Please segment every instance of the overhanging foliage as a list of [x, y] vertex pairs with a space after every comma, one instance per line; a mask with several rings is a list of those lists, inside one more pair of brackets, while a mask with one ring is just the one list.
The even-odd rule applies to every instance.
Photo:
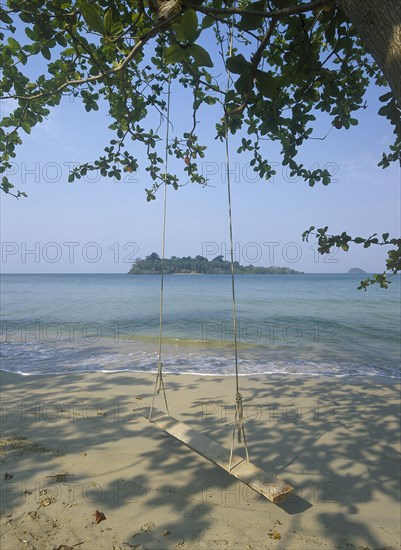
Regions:
[[[169, 154], [185, 161], [185, 171], [192, 182], [203, 184], [208, 183], [198, 169], [198, 161], [205, 156], [206, 145], [199, 142], [197, 129], [199, 108], [209, 106], [219, 112], [215, 126], [215, 138], [224, 139], [226, 131], [243, 136], [238, 152], [252, 155], [251, 165], [261, 179], [270, 179], [276, 172], [261, 150], [261, 140], [268, 139], [280, 144], [283, 165], [287, 166], [291, 177], [299, 176], [311, 186], [330, 183], [331, 175], [328, 169], [309, 169], [297, 160], [297, 152], [304, 142], [314, 138], [314, 122], [319, 112], [330, 118], [334, 130], [347, 129], [358, 124], [357, 112], [366, 107], [365, 94], [370, 81], [385, 87], [386, 81], [381, 70], [367, 53], [354, 28], [333, 0], [267, 0], [231, 2], [221, 0], [182, 2], [175, 0], [94, 1], [8, 0], [1, 14], [3, 47], [2, 99], [13, 101], [13, 111], [3, 118], [1, 131], [2, 190], [17, 197], [26, 194], [16, 190], [6, 174], [24, 133], [29, 134], [61, 101], [65, 93], [81, 99], [87, 111], [97, 111], [101, 102], [107, 102], [114, 137], [97, 160], [86, 162], [72, 171], [69, 177], [70, 182], [93, 170], [120, 180], [123, 171], [137, 170], [139, 158], [145, 158], [150, 185], [146, 188], [147, 200], [154, 200], [157, 189], [165, 182], [179, 188], [179, 178], [173, 173], [165, 174], [157, 145], [162, 139], [154, 125], [154, 112], [164, 119], [166, 114], [165, 92], [169, 81], [191, 90], [193, 95], [193, 111], [187, 131], [172, 138], [169, 144]], [[384, 168], [400, 158], [401, 142], [400, 107], [391, 91], [381, 96], [383, 106], [379, 112], [393, 126], [395, 142], [378, 163]], [[395, 274], [400, 270], [400, 240], [392, 239], [376, 242], [371, 238], [360, 242], [393, 246], [386, 268]], [[339, 234], [322, 243], [327, 229], [317, 231], [321, 253], [327, 252], [327, 245], [349, 246]], [[44, 58], [46, 71], [32, 76], [31, 63], [36, 58]], [[228, 89], [218, 78], [224, 65], [231, 75]], [[24, 29], [24, 37], [17, 40], [14, 34], [17, 26]], [[206, 47], [212, 38], [217, 45], [213, 48]], [[386, 278], [383, 274], [379, 282], [385, 287]]]

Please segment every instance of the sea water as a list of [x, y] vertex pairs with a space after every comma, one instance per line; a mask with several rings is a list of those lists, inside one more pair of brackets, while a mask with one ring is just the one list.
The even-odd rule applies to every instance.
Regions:
[[[237, 275], [236, 280], [238, 361], [240, 374], [287, 373], [296, 375], [365, 376], [377, 375], [393, 378], [400, 377], [400, 279], [394, 277], [387, 291], [374, 286], [366, 292], [357, 290], [361, 275], [302, 274], [298, 275]], [[160, 323], [160, 277], [155, 275], [97, 274], [34, 274], [19, 275], [1, 275], [1, 369], [27, 375], [92, 371], [156, 371], [158, 362]], [[212, 375], [234, 375], [233, 312], [230, 275], [166, 275], [164, 282], [162, 363], [166, 372]]]

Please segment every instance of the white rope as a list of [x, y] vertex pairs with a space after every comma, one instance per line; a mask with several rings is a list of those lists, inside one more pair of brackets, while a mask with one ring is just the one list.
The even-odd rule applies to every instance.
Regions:
[[[231, 276], [232, 299], [233, 309], [233, 323], [234, 345], [235, 367], [236, 390], [235, 403], [235, 415], [230, 453], [229, 466], [229, 472], [232, 468], [232, 460], [235, 441], [235, 434], [237, 430], [238, 441], [240, 444], [243, 438], [247, 461], [249, 462], [249, 453], [245, 433], [243, 418], [243, 412], [242, 395], [239, 390], [238, 344], [237, 331], [237, 317], [236, 304], [235, 281], [234, 256], [234, 248], [232, 214], [231, 187], [230, 168], [229, 131], [227, 120], [228, 114], [226, 110], [224, 119], [225, 121], [225, 138], [226, 160], [227, 189], [228, 197], [229, 226], [230, 240]], [[234, 16], [233, 15], [230, 33], [229, 46], [229, 56], [232, 57], [233, 42]], [[227, 90], [229, 89], [231, 77], [230, 71], [227, 69]]]
[[165, 156], [164, 165], [165, 169], [164, 178], [164, 198], [163, 213], [162, 236], [162, 248], [161, 269], [160, 292], [159, 323], [159, 336], [158, 359], [158, 369], [151, 407], [149, 414], [149, 420], [151, 419], [155, 398], [159, 394], [162, 389], [167, 412], [169, 415], [169, 411], [163, 376], [162, 350], [163, 330], [163, 316], [164, 294], [164, 274], [165, 252], [166, 228], [167, 198], [168, 153], [170, 122], [171, 85], [171, 78], [169, 74], [168, 86], [167, 110], [166, 125], [167, 123], [165, 145]]

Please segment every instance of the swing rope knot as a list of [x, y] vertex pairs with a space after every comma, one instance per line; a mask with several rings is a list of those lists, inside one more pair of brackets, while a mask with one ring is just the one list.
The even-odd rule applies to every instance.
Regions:
[[158, 396], [162, 388], [162, 370], [163, 364], [160, 360], [158, 363], [157, 386], [156, 393]]
[[238, 442], [241, 443], [242, 439], [241, 435], [243, 428], [243, 411], [242, 394], [238, 392], [236, 394], [236, 405], [238, 416], [238, 424], [239, 424], [237, 432], [238, 438]]

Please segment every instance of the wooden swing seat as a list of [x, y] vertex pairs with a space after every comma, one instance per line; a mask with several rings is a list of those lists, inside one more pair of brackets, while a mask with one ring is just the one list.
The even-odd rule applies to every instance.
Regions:
[[[233, 454], [231, 470], [229, 468], [230, 451], [215, 441], [174, 418], [154, 408], [153, 407], [151, 422], [156, 426], [174, 437], [195, 452], [215, 464], [247, 485], [255, 491], [274, 503], [284, 498], [293, 491], [293, 488], [273, 475], [268, 473], [252, 464], [242, 457]], [[137, 411], [143, 416], [149, 419], [149, 408], [143, 408]]]

